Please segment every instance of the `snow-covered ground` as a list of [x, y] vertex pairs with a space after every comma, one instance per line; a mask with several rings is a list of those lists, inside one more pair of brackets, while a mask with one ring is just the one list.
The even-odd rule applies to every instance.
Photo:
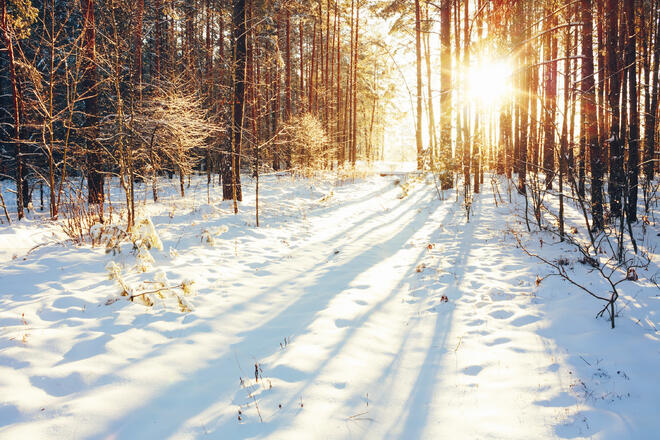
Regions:
[[[130, 242], [116, 255], [102, 247], [72, 246], [58, 227], [35, 216], [19, 224], [0, 226], [0, 439], [325, 438], [522, 439], [545, 438], [653, 439], [660, 433], [660, 290], [649, 280], [658, 270], [655, 259], [637, 282], [624, 281], [616, 330], [604, 319], [593, 319], [601, 304], [557, 277], [543, 278], [552, 270], [520, 251], [511, 231], [526, 231], [520, 215], [523, 201], [515, 195], [509, 204], [505, 181], [498, 184], [505, 203], [496, 204], [489, 181], [475, 201], [469, 224], [453, 191], [441, 202], [431, 181], [376, 175], [342, 183], [330, 177], [313, 179], [267, 176], [260, 183], [260, 228], [255, 225], [254, 182], [247, 181], [239, 215], [232, 215], [230, 203], [220, 201], [217, 185], [208, 200], [204, 177], [194, 178], [185, 200], [176, 196], [176, 185], [166, 182], [160, 203], [140, 203], [140, 217], [150, 217], [163, 243], [163, 250], [151, 249], [154, 262], [140, 272]], [[109, 278], [106, 268], [111, 261], [120, 266], [122, 279], [135, 294], [149, 290], [165, 277], [170, 287], [192, 279], [195, 293], [185, 298], [189, 313], [168, 297], [151, 307], [121, 298], [118, 282]], [[597, 289], [605, 289], [596, 274], [580, 263], [569, 245], [558, 244], [549, 233], [520, 234], [527, 248], [552, 260], [564, 255], [575, 278]], [[652, 221], [641, 244], [655, 258], [656, 227]], [[579, 213], [572, 208], [568, 211], [579, 230]], [[148, 200], [149, 191], [141, 187], [140, 200]]]

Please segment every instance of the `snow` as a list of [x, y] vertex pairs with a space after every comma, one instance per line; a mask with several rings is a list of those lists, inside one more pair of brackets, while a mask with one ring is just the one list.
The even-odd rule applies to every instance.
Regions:
[[[601, 303], [557, 277], [545, 277], [553, 270], [517, 249], [512, 230], [520, 233], [525, 247], [550, 259], [566, 257], [575, 278], [595, 288], [605, 289], [595, 272], [580, 264], [570, 245], [560, 244], [548, 232], [527, 233], [521, 215], [524, 200], [514, 193], [509, 204], [505, 181], [499, 183], [504, 202], [496, 205], [490, 184], [473, 201], [470, 223], [452, 191], [440, 202], [431, 179], [407, 175], [391, 168], [362, 178], [339, 180], [329, 175], [308, 179], [271, 175], [260, 180], [260, 227], [255, 227], [254, 182], [245, 177], [244, 199], [237, 216], [215, 186], [207, 199], [205, 177], [194, 177], [185, 199], [177, 197], [177, 184], [163, 179], [159, 203], [148, 202], [150, 189], [138, 185], [143, 246], [136, 252], [129, 240], [110, 253], [102, 246], [76, 246], [66, 241], [60, 227], [33, 213], [27, 221], [0, 228], [0, 439], [122, 438], [472, 438], [495, 439], [564, 438], [630, 439], [653, 438], [660, 429], [656, 408], [660, 392], [660, 291], [650, 280], [657, 271], [655, 252], [657, 226], [651, 222], [641, 243], [654, 259], [638, 282], [623, 282], [616, 330], [604, 319], [593, 319]], [[120, 295], [124, 289], [132, 294], [163, 288], [149, 307]], [[580, 230], [580, 213], [568, 203], [568, 220]], [[122, 200], [113, 182], [113, 205]]]

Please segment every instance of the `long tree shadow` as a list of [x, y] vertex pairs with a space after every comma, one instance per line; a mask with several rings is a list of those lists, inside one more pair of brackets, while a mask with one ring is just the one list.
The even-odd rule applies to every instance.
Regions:
[[[335, 297], [351, 287], [351, 283], [362, 273], [380, 262], [384, 250], [397, 250], [404, 246], [408, 241], [430, 218], [432, 211], [426, 212], [406, 221], [394, 235], [382, 240], [374, 230], [370, 231], [375, 237], [362, 236], [363, 241], [371, 244], [340, 265], [327, 263], [321, 270], [321, 274], [310, 283], [304, 280], [298, 282], [290, 280], [284, 282], [298, 284], [306, 293], [252, 330], [238, 333], [238, 340], [221, 355], [209, 361], [205, 366], [194, 371], [194, 377], [187, 378], [159, 391], [158, 395], [143, 403], [127, 417], [123, 417], [112, 425], [101, 437], [109, 435], [163, 437], [173, 434], [192, 417], [198, 414], [223, 397], [234, 395], [239, 386], [237, 377], [230, 378], [218, 376], [219, 372], [236, 370], [235, 359], [231, 357], [231, 352], [239, 350], [247, 342], [259, 341], [259, 346], [272, 347], [271, 352], [277, 347], [282, 335], [276, 333], [272, 329], [291, 328], [292, 321], [296, 323], [295, 327], [303, 331], [308, 328]], [[372, 310], [361, 317], [346, 333], [327, 358], [314, 371], [301, 374], [307, 379], [303, 389], [313, 382], [315, 376], [354, 334], [358, 325], [365, 322], [374, 311], [378, 310], [398, 293], [399, 284], [385, 299], [376, 304]], [[157, 425], [143, 423], [145, 408], [152, 408], [157, 412], [159, 420]], [[278, 422], [266, 425], [267, 432], [277, 428]], [[410, 272], [424, 253], [420, 253], [414, 263], [408, 268]], [[326, 290], [327, 284], [333, 285], [333, 293]], [[223, 331], [218, 325], [215, 331]], [[233, 425], [222, 428], [231, 429]], [[390, 219], [385, 217], [382, 222]]]
[[[421, 438], [429, 415], [429, 404], [432, 400], [440, 366], [440, 360], [445, 351], [437, 349], [432, 346], [428, 349], [415, 383], [403, 408], [403, 413], [394, 419], [399, 421], [405, 418], [405, 423], [392, 425], [387, 436], [393, 436], [395, 427], [401, 433], [406, 433], [407, 438]], [[477, 206], [474, 217], [464, 227], [453, 265], [454, 268], [464, 268], [470, 256], [473, 246], [473, 235], [481, 213], [481, 207]], [[451, 315], [447, 314], [437, 314], [432, 341], [438, 341], [442, 347], [446, 345], [452, 322]], [[457, 292], [461, 292], [460, 285], [466, 275], [465, 269], [458, 270], [454, 285]], [[481, 206], [482, 202], [481, 198], [477, 200], [477, 204]], [[461, 296], [456, 295], [456, 300]]]

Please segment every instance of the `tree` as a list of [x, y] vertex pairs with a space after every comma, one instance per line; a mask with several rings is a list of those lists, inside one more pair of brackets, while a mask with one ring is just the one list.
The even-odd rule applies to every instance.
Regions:
[[[243, 122], [245, 103], [245, 82], [247, 47], [246, 18], [245, 0], [234, 0], [232, 16], [233, 31], [232, 35], [233, 45], [233, 101], [231, 131], [232, 146], [231, 153], [231, 169], [232, 197], [234, 204], [234, 212], [237, 213], [238, 209], [237, 201], [242, 201], [242, 193], [240, 177], [240, 166], [242, 151], [243, 129]], [[288, 92], [290, 92], [290, 83]]]
[[84, 62], [83, 75], [81, 83], [81, 87], [84, 94], [85, 116], [84, 128], [87, 141], [87, 161], [88, 203], [97, 205], [101, 216], [103, 211], [104, 195], [104, 182], [103, 165], [100, 147], [97, 142], [98, 134], [98, 85], [97, 80], [96, 57], [94, 0], [81, 0], [81, 7], [83, 18], [83, 40], [84, 50], [83, 54]]
[[602, 230], [604, 226], [603, 219], [602, 192], [602, 180], [603, 172], [600, 147], [597, 141], [597, 124], [594, 104], [595, 100], [593, 56], [593, 29], [592, 6], [591, 0], [581, 0], [582, 14], [582, 43], [581, 100], [582, 112], [584, 116], [583, 126], [585, 142], [589, 149], [591, 170], [591, 192], [592, 226], [594, 230]]
[[[1, 12], [0, 23], [4, 45], [7, 51], [10, 74], [13, 114], [14, 136], [13, 142], [15, 147], [16, 168], [15, 179], [16, 188], [17, 214], [20, 221], [24, 216], [24, 209], [27, 205], [27, 183], [24, 179], [24, 162], [21, 145], [21, 119], [22, 99], [17, 72], [14, 48], [15, 40], [27, 35], [29, 24], [35, 19], [36, 11], [27, 0], [19, 0], [11, 1], [7, 0], [1, 0], [0, 5]], [[8, 13], [8, 1], [17, 15], [11, 17]]]
[[544, 82], [545, 86], [544, 125], [543, 162], [543, 166], [545, 174], [545, 182], [546, 188], [551, 188], [554, 174], [555, 134], [556, 94], [557, 84], [557, 40], [556, 35], [551, 29], [557, 26], [557, 16], [550, 11], [548, 11], [552, 18], [548, 19], [548, 29], [546, 37], [546, 49], [548, 61], [545, 67], [545, 75]]
[[626, 214], [628, 222], [634, 222], [636, 220], [639, 168], [639, 150], [638, 141], [640, 133], [639, 128], [639, 116], [637, 94], [636, 44], [635, 9], [635, 0], [629, 0], [624, 3], [624, 15], [626, 16], [627, 30], [625, 49], [625, 62], [628, 79], [630, 107], [630, 116], [628, 144], [628, 173], [626, 181], [626, 189], [627, 193], [626, 200], [627, 204], [626, 209]]
[[422, 170], [422, 154], [423, 150], [422, 137], [422, 66], [421, 39], [421, 22], [420, 5], [419, 0], [415, 0], [415, 37], [416, 59], [416, 76], [417, 80], [416, 101], [416, 124], [415, 128], [416, 138], [417, 160], [417, 169]]
[[440, 151], [441, 171], [443, 174], [441, 181], [442, 189], [448, 189], [453, 187], [453, 180], [451, 175], [452, 165], [451, 132], [452, 98], [452, 74], [451, 70], [452, 66], [451, 55], [450, 28], [451, 24], [450, 9], [451, 4], [449, 0], [443, 0], [440, 11], [441, 28], [440, 35], [440, 66], [441, 76], [440, 107]]
[[620, 136], [620, 92], [619, 57], [617, 45], [619, 39], [618, 24], [618, 0], [607, 0], [606, 10], [607, 26], [607, 75], [609, 79], [609, 106], [611, 114], [610, 135], [608, 140], [609, 144], [609, 165], [610, 169], [608, 187], [611, 216], [618, 218], [621, 214], [621, 201], [624, 177], [623, 170], [624, 154]]
[[655, 173], [655, 138], [657, 123], [657, 118], [659, 91], [658, 89], [660, 80], [659, 76], [660, 64], [660, 8], [655, 7], [655, 19], [651, 13], [651, 23], [655, 22], [655, 33], [653, 49], [653, 66], [650, 73], [651, 79], [651, 91], [645, 95], [650, 96], [647, 100], [648, 105], [645, 109], [644, 167], [644, 173], [647, 181], [653, 180]]

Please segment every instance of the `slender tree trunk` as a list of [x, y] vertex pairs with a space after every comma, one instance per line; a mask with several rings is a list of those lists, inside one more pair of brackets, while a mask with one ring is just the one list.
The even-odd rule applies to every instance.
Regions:
[[417, 160], [417, 169], [421, 171], [423, 163], [422, 123], [422, 64], [421, 41], [421, 25], [420, 4], [420, 0], [415, 0], [415, 36], [417, 81], [416, 100], [416, 138]]
[[563, 111], [561, 135], [560, 143], [559, 160], [559, 218], [560, 240], [564, 242], [564, 198], [563, 191], [564, 179], [568, 170], [567, 166], [568, 144], [568, 122], [569, 100], [571, 98], [569, 93], [570, 69], [570, 49], [571, 37], [570, 28], [566, 28], [566, 32], [564, 41], [565, 45], [564, 59], [563, 92]]
[[243, 124], [243, 116], [245, 105], [245, 82], [246, 60], [247, 52], [246, 17], [245, 0], [234, 0], [232, 17], [233, 29], [234, 56], [233, 89], [232, 130], [232, 153], [231, 162], [232, 184], [232, 197], [234, 201], [234, 212], [238, 213], [237, 201], [242, 201], [242, 193], [240, 177], [240, 165], [242, 152]]
[[[325, 127], [330, 139], [330, 144], [332, 144], [332, 138], [330, 124], [330, 110], [332, 99], [332, 80], [330, 74], [331, 67], [330, 66], [331, 55], [330, 30], [330, 11], [331, 7], [330, 0], [327, 0], [326, 7], [326, 23], [325, 46], [325, 57], [324, 80], [324, 116]], [[319, 0], [319, 6], [321, 9], [321, 0]], [[334, 35], [333, 38], [333, 43], [334, 41]]]
[[[424, 50], [426, 71], [427, 83], [427, 97], [428, 119], [428, 129], [430, 152], [430, 160], [434, 162], [437, 158], [437, 137], [435, 133], [435, 120], [432, 91], [432, 77], [430, 49], [430, 32], [424, 32]], [[425, 18], [428, 24], [429, 20], [429, 8], [427, 3], [425, 10]]]
[[96, 62], [94, 0], [81, 0], [81, 4], [83, 19], [84, 60], [83, 76], [81, 82], [81, 88], [85, 98], [85, 121], [84, 126], [87, 142], [87, 154], [88, 168], [87, 172], [88, 190], [88, 202], [97, 205], [102, 216], [104, 197], [104, 179], [100, 149], [97, 144], [98, 130], [98, 96]]
[[14, 138], [16, 162], [16, 173], [15, 177], [16, 187], [17, 215], [19, 221], [24, 217], [23, 164], [20, 136], [20, 96], [16, 74], [16, 65], [13, 46], [13, 33], [8, 21], [6, 0], [1, 0], [0, 8], [2, 9], [0, 21], [0, 25], [2, 28], [4, 44], [8, 53], [10, 77], [12, 88], [13, 117], [14, 121]]
[[154, 41], [155, 39], [155, 52], [154, 56], [155, 58], [154, 62], [155, 66], [155, 75], [156, 79], [160, 79], [161, 69], [162, 26], [161, 20], [162, 20], [161, 14], [162, 10], [161, 1], [163, 0], [155, 0], [154, 4], [155, 20]]
[[304, 69], [303, 38], [304, 34], [303, 29], [303, 18], [301, 17], [299, 21], [299, 29], [300, 47], [299, 45], [300, 53], [299, 59], [300, 63], [299, 88], [298, 102], [299, 104], [296, 109], [296, 113], [303, 113], [305, 108], [304, 101], [305, 96], [304, 81], [304, 76], [305, 74]]
[[[555, 124], [556, 102], [556, 88], [557, 66], [556, 62], [557, 54], [557, 41], [555, 32], [549, 32], [547, 37], [546, 46], [548, 53], [550, 62], [546, 64], [545, 68], [546, 76], [544, 79], [545, 88], [544, 113], [544, 132], [543, 163], [546, 188], [552, 188], [552, 183], [554, 176]], [[557, 16], [553, 15], [552, 19], [548, 19], [550, 28], [554, 28], [557, 24]]]
[[[451, 20], [450, 0], [444, 0], [441, 5], [440, 56], [441, 87], [439, 108], [441, 129], [440, 138], [440, 156], [444, 173], [451, 173], [453, 166], [452, 162], [451, 127], [452, 105], [452, 72], [451, 49], [450, 32]], [[441, 180], [442, 190], [453, 188], [453, 180], [450, 175]]]
[[591, 176], [591, 190], [592, 226], [595, 230], [600, 230], [604, 227], [603, 218], [602, 185], [603, 167], [601, 159], [601, 149], [597, 139], [597, 121], [595, 107], [594, 73], [593, 62], [593, 28], [592, 5], [591, 0], [581, 0], [582, 10], [582, 67], [581, 90], [581, 105], [583, 109], [584, 120], [582, 125], [585, 131], [584, 138], [590, 154]]
[[[291, 38], [290, 34], [291, 28], [290, 12], [287, 6], [286, 11], [286, 35], [285, 58], [285, 115], [284, 119], [288, 122], [292, 115], [292, 83], [291, 72], [292, 68], [291, 61]], [[290, 146], [287, 145], [285, 149], [286, 169], [291, 169], [291, 151]]]
[[[530, 91], [530, 87], [531, 67], [529, 61], [529, 49], [526, 44], [521, 50], [521, 63], [522, 71], [520, 77], [520, 89], [523, 95], [519, 106], [520, 110], [520, 118], [518, 134], [520, 138], [519, 142], [518, 191], [522, 194], [526, 193], [527, 154], [528, 142], [528, 127], [530, 95], [525, 93]], [[522, 2], [519, 6], [520, 10], [520, 18], [521, 22], [520, 27], [524, 29], [527, 23], [525, 7], [526, 3]], [[526, 34], [522, 34], [524, 39], [530, 31], [528, 29]]]
[[[285, 120], [289, 120], [292, 115], [292, 87], [291, 80], [292, 82], [291, 73], [292, 69], [291, 62], [291, 34], [290, 12], [287, 7], [285, 16], [286, 22], [286, 27], [285, 64]], [[287, 165], [288, 168], [291, 165]]]
[[624, 2], [624, 15], [626, 16], [627, 28], [627, 37], [625, 53], [625, 64], [627, 68], [629, 92], [630, 121], [629, 126], [628, 151], [628, 162], [627, 195], [626, 199], [627, 203], [627, 216], [628, 222], [634, 222], [636, 220], [639, 168], [639, 150], [638, 141], [640, 132], [639, 127], [639, 120], [637, 92], [636, 51], [635, 4], [635, 0], [628, 0]]
[[[599, 145], [603, 146], [605, 139], [605, 103], [604, 98], [606, 78], [605, 75], [605, 51], [603, 30], [604, 12], [604, 0], [597, 0], [597, 46], [598, 50], [597, 55], [598, 70], [597, 97], [598, 98], [597, 105], [598, 126], [599, 138]], [[606, 163], [605, 157], [603, 157], [604, 163]], [[606, 153], [603, 148], [603, 153]]]
[[313, 114], [313, 106], [314, 100], [313, 96], [314, 90], [314, 76], [316, 60], [316, 39], [317, 23], [315, 20], [313, 27], [312, 46], [311, 65], [308, 78], [308, 112]]
[[356, 0], [355, 34], [353, 67], [352, 92], [352, 121], [351, 125], [352, 129], [351, 140], [351, 161], [353, 166], [355, 165], [357, 157], [357, 79], [358, 57], [359, 26], [359, 17], [360, 9], [359, 0]]
[[142, 100], [142, 32], [143, 24], [144, 0], [136, 0], [135, 9], [135, 17], [133, 39], [134, 50], [133, 73], [133, 79], [137, 93], [137, 97], [140, 103]]
[[341, 137], [341, 119], [340, 115], [341, 109], [341, 42], [340, 38], [341, 30], [340, 16], [338, 10], [338, 1], [335, 4], [335, 15], [337, 22], [336, 31], [337, 37], [337, 72], [336, 93], [337, 97], [336, 108], [336, 142], [338, 166], [342, 166], [345, 159], [344, 152], [343, 140]]
[[[469, 107], [467, 103], [463, 103], [462, 129], [463, 137], [463, 164], [464, 182], [466, 197], [470, 186], [471, 146], [470, 126], [469, 111]], [[465, 1], [464, 20], [464, 35], [463, 48], [464, 52], [463, 59], [463, 66], [465, 70], [469, 68], [470, 62], [470, 46], [469, 23], [469, 2]], [[464, 74], [462, 82], [465, 83], [467, 79]]]
[[659, 90], [660, 50], [660, 8], [656, 8], [655, 29], [655, 34], [653, 52], [653, 56], [654, 60], [651, 75], [652, 79], [651, 82], [652, 86], [650, 104], [650, 109], [646, 110], [645, 121], [645, 145], [644, 164], [645, 175], [647, 180], [653, 180], [655, 173], [655, 141], [657, 122]]
[[610, 137], [609, 136], [610, 167], [608, 191], [610, 199], [610, 212], [613, 217], [619, 217], [621, 213], [622, 184], [624, 179], [623, 172], [623, 165], [624, 155], [620, 135], [620, 108], [619, 104], [620, 94], [620, 77], [617, 46], [618, 40], [618, 0], [607, 0], [607, 60], [609, 83], [609, 102], [611, 114]]

